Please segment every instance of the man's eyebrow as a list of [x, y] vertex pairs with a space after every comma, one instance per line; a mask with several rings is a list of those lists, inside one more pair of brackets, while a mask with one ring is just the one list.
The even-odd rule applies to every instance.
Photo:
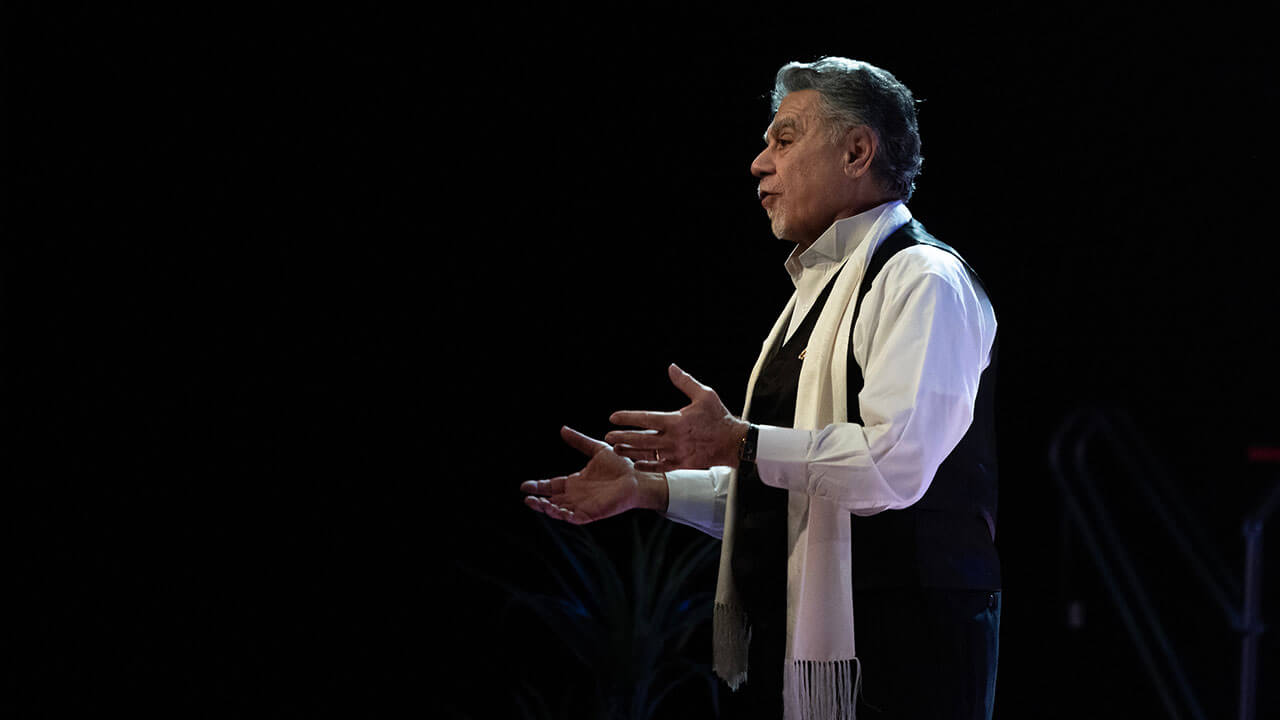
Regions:
[[781, 133], [784, 129], [791, 129], [796, 131], [800, 131], [800, 125], [795, 117], [784, 117], [771, 124], [762, 137], [762, 138], [767, 145], [770, 134], [777, 135]]

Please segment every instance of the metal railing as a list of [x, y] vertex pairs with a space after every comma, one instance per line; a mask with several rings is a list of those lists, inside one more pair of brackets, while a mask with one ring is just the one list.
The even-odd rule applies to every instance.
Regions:
[[1228, 625], [1241, 635], [1237, 720], [1255, 720], [1258, 644], [1264, 628], [1260, 612], [1263, 528], [1267, 518], [1280, 504], [1280, 483], [1274, 484], [1244, 520], [1244, 582], [1243, 587], [1200, 533], [1200, 524], [1178, 497], [1128, 417], [1122, 413], [1087, 408], [1068, 417], [1051, 440], [1049, 454], [1051, 473], [1060, 490], [1069, 519], [1088, 551], [1169, 717], [1205, 720], [1205, 712], [1120, 535], [1097, 485], [1089, 460], [1091, 451], [1108, 449], [1127, 479], [1133, 482], [1149, 510], [1164, 527], [1189, 568], [1227, 618]]

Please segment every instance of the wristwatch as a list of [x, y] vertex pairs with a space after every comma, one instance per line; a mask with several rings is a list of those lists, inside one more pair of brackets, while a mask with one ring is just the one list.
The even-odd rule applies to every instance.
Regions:
[[757, 452], [759, 428], [755, 424], [750, 424], [746, 434], [741, 440], [739, 446], [739, 459], [744, 462], [754, 463]]

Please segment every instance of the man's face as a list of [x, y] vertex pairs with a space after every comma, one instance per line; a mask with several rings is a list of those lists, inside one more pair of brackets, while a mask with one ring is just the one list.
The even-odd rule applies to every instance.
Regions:
[[846, 153], [833, 141], [818, 111], [819, 93], [815, 90], [801, 90], [789, 94], [783, 98], [765, 135], [766, 147], [751, 164], [751, 173], [758, 178], [761, 202], [767, 213], [775, 236], [807, 247], [832, 224], [847, 207], [846, 195], [849, 178], [844, 173]]

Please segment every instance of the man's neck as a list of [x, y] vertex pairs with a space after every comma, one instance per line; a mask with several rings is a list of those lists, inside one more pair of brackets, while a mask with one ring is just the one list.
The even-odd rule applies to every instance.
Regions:
[[[837, 215], [825, 231], [817, 237], [802, 243], [798, 243], [794, 255], [798, 257], [812, 248], [815, 244], [819, 244], [823, 237], [833, 232], [837, 232], [836, 228], [842, 221], [849, 220], [862, 216], [873, 214], [873, 211], [878, 211], [892, 203], [897, 202], [896, 198], [888, 198], [881, 202], [861, 209], [857, 212], [842, 212]], [[867, 218], [867, 223], [859, 223], [855, 219], [853, 223], [869, 226], [871, 222], [874, 222], [874, 218]]]
[[[855, 199], [846, 208], [836, 213], [828, 227], [829, 228], [841, 220], [853, 217], [898, 199], [892, 196], [883, 194], [878, 194], [870, 197]], [[798, 249], [797, 255], [809, 249], [822, 235], [797, 241]]]

